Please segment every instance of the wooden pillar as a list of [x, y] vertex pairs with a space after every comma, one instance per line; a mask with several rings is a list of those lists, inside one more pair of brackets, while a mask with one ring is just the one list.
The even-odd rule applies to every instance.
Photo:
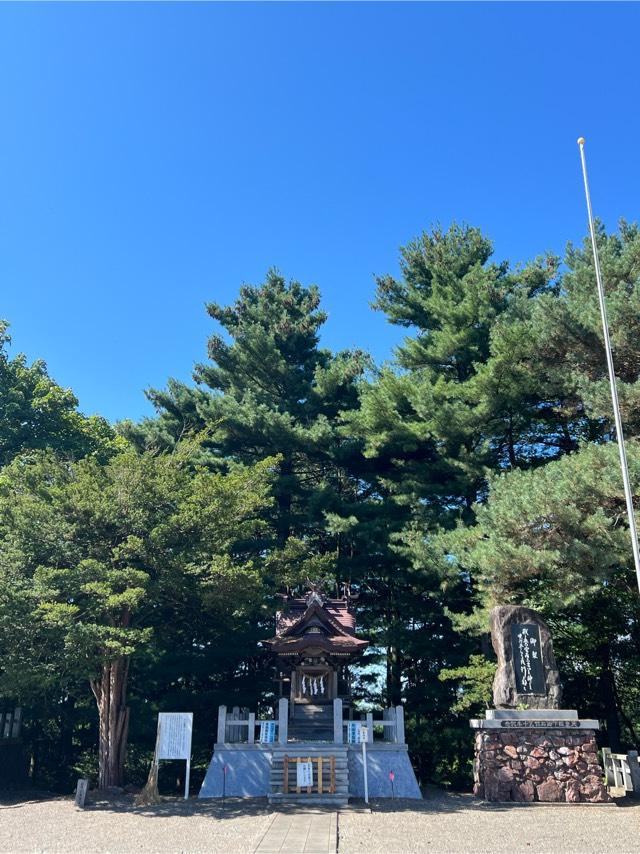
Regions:
[[366, 716], [367, 736], [367, 742], [372, 744], [373, 740], [373, 716], [372, 712], [368, 712]]
[[218, 716], [217, 743], [225, 743], [226, 716], [227, 709], [225, 705], [220, 705], [219, 707]]
[[255, 740], [255, 713], [251, 712], [248, 717], [248, 744], [254, 744]]
[[289, 701], [285, 698], [280, 698], [278, 706], [278, 720], [279, 744], [287, 744], [288, 738], [288, 721]]
[[[234, 743], [239, 741], [239, 728], [236, 726], [232, 726], [230, 729], [229, 741], [234, 742]], [[235, 722], [240, 719], [240, 710], [239, 706], [234, 706], [232, 710], [232, 718]]]
[[18, 738], [20, 734], [22, 715], [22, 711], [20, 707], [17, 707], [14, 711], [12, 729], [12, 738]]
[[396, 742], [401, 744], [405, 743], [404, 711], [403, 705], [398, 705], [395, 710], [396, 712], [396, 728], [395, 726], [396, 734]]
[[627, 754], [627, 761], [629, 766], [632, 785], [633, 787], [633, 796], [640, 799], [640, 765], [637, 751], [629, 751]]
[[[395, 726], [391, 727], [383, 726], [383, 741], [395, 741]], [[383, 721], [395, 721], [395, 714], [392, 709], [385, 708], [383, 711]], [[393, 732], [389, 733], [390, 728]]]
[[334, 733], [333, 738], [335, 744], [343, 744], [343, 704], [341, 698], [336, 697], [333, 701], [333, 731]]

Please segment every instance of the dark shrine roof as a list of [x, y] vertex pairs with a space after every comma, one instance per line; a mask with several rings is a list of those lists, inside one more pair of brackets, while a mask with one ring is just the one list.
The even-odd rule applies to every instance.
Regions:
[[307, 597], [286, 600], [287, 608], [276, 615], [276, 636], [262, 642], [271, 652], [281, 655], [296, 655], [306, 651], [310, 653], [323, 652], [350, 657], [363, 651], [368, 645], [368, 641], [357, 638], [355, 634], [355, 618], [349, 607], [349, 602], [346, 597], [339, 599], [326, 599], [313, 591]]

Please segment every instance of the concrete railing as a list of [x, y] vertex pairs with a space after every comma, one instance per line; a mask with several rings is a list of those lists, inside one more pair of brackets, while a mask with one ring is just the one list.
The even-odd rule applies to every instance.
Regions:
[[615, 797], [630, 794], [640, 797], [640, 763], [637, 751], [630, 751], [626, 754], [612, 753], [609, 748], [603, 748], [602, 752], [604, 769], [610, 794]]
[[235, 707], [229, 712], [225, 705], [221, 705], [218, 710], [217, 743], [239, 743], [256, 744], [256, 726], [275, 720], [277, 728], [277, 741], [281, 744], [286, 744], [288, 737], [288, 700], [284, 698], [279, 700], [278, 713], [278, 719], [259, 719], [253, 712]]
[[[405, 744], [404, 711], [403, 706], [399, 705], [384, 710], [382, 720], [376, 720], [371, 712], [361, 716], [361, 721], [367, 728], [367, 743], [374, 743], [374, 727], [383, 727], [383, 733], [382, 742]], [[343, 720], [343, 706], [341, 698], [336, 698], [334, 702], [334, 743], [344, 743], [344, 730], [349, 725], [349, 720]]]

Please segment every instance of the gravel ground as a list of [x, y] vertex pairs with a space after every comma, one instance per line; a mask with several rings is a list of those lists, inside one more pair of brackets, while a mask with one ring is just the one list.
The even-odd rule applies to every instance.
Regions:
[[132, 797], [124, 796], [115, 799], [87, 804], [84, 810], [77, 809], [70, 798], [19, 800], [0, 799], [0, 853], [5, 854], [20, 852], [51, 854], [58, 852], [72, 852], [76, 854], [128, 854], [132, 852], [162, 852], [168, 854], [207, 852], [231, 852], [241, 854], [252, 851], [266, 830], [272, 815], [265, 799], [247, 802], [227, 801], [224, 810], [219, 802], [208, 800], [167, 800], [158, 806], [138, 808], [133, 806]]
[[[424, 801], [374, 801], [371, 811], [358, 802], [339, 812], [339, 854], [427, 852], [434, 854], [508, 854], [527, 852], [548, 854], [640, 854], [640, 805], [626, 802], [624, 806], [572, 805], [485, 805], [468, 796], [429, 790]], [[58, 854], [69, 852], [85, 854], [128, 854], [134, 852], [173, 854], [196, 854], [200, 852], [250, 854], [264, 834], [273, 814], [265, 800], [229, 800], [223, 809], [218, 801], [167, 800], [157, 807], [135, 808], [129, 796], [91, 803], [83, 810], [77, 810], [70, 798], [36, 797], [31, 794], [0, 799], [0, 853]]]
[[624, 806], [608, 805], [484, 804], [467, 795], [450, 794], [435, 790], [428, 790], [423, 801], [374, 801], [371, 813], [351, 808], [341, 813], [339, 819], [339, 854], [375, 854], [379, 852], [428, 852], [432, 854], [485, 854], [519, 854], [526, 852], [540, 854], [635, 854], [640, 851], [640, 802], [630, 805], [626, 800]]

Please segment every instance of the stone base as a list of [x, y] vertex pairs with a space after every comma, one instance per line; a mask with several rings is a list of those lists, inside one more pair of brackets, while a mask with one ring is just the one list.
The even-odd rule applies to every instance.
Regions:
[[[423, 799], [409, 757], [406, 745], [376, 745], [367, 745], [368, 794], [370, 798], [394, 798]], [[364, 776], [361, 744], [360, 745], [348, 745], [349, 793], [351, 797], [364, 798]], [[394, 775], [393, 787], [389, 775], [391, 771]]]
[[[289, 749], [277, 745], [217, 744], [199, 794], [199, 798], [246, 797], [268, 797], [271, 793], [271, 775], [274, 753], [286, 751], [294, 755], [312, 755], [319, 746], [326, 748], [331, 744], [325, 742], [289, 743]], [[370, 797], [383, 798], [414, 798], [419, 800], [422, 796], [408, 754], [407, 745], [375, 742], [367, 745], [368, 788]], [[364, 798], [364, 780], [361, 745], [340, 745], [335, 748], [343, 752], [347, 748], [348, 764], [348, 797]], [[388, 774], [394, 772], [394, 784], [392, 788]]]
[[203, 798], [240, 797], [266, 797], [270, 791], [270, 779], [273, 749], [269, 746], [248, 745], [243, 748], [237, 745], [216, 745], [214, 753], [198, 797]]
[[567, 730], [556, 728], [520, 728], [515, 730], [481, 729], [475, 733], [474, 794], [489, 801], [596, 803], [610, 802], [610, 797], [604, 784], [604, 773], [599, 761], [594, 729]]

